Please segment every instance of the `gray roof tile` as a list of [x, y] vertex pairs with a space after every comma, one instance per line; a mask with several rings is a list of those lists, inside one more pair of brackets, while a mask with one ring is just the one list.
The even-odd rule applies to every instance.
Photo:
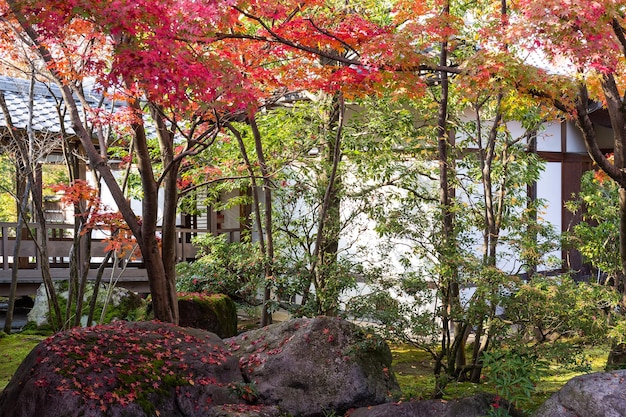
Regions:
[[[62, 96], [60, 90], [57, 86], [36, 82], [34, 87], [33, 108], [33, 128], [38, 131], [53, 133], [61, 133], [61, 128], [57, 107], [60, 103], [60, 109], [64, 111]], [[29, 117], [28, 107], [29, 99], [30, 80], [15, 78], [0, 75], [0, 89], [4, 94], [12, 122], [17, 128], [26, 129]], [[96, 108], [100, 98], [95, 92], [89, 90], [86, 94], [87, 101]], [[66, 131], [70, 134], [75, 134], [68, 114], [64, 114], [64, 122]], [[6, 127], [6, 121], [3, 113], [0, 108], [0, 126]], [[82, 117], [82, 104], [77, 100], [79, 113]], [[111, 101], [106, 101], [109, 105]]]

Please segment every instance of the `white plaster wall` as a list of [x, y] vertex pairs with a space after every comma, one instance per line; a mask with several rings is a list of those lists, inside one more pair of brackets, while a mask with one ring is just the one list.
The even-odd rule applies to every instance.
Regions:
[[[104, 183], [102, 183], [101, 200], [103, 205], [111, 211], [116, 211], [118, 210], [117, 206], [109, 189]], [[164, 202], [164, 198], [162, 190], [159, 190], [158, 199], [158, 206], [157, 225], [162, 226], [162, 219]], [[137, 199], [131, 199], [130, 201], [132, 209], [137, 216], [141, 216], [142, 210], [142, 201]], [[86, 174], [87, 182], [96, 188], [96, 181], [94, 173], [88, 169]], [[115, 178], [119, 181], [125, 174], [125, 170], [117, 170], [113, 169], [112, 172]], [[103, 237], [101, 232], [94, 233], [94, 237], [99, 238]]]
[[546, 168], [537, 184], [537, 197], [546, 201], [547, 206], [544, 212], [539, 214], [542, 219], [549, 222], [557, 228], [557, 230], [561, 230], [561, 212], [563, 202], [561, 192], [562, 171], [560, 162], [547, 162]]
[[567, 149], [565, 150], [569, 153], [577, 153], [584, 154], [586, 153], [586, 149], [582, 135], [580, 131], [573, 122], [568, 121], [566, 127], [566, 136], [567, 140], [566, 143]]
[[558, 121], [553, 121], [545, 124], [545, 129], [541, 130], [537, 135], [537, 151], [556, 152], [561, 152], [561, 123]]
[[[546, 168], [537, 184], [537, 197], [545, 201], [546, 206], [542, 212], [538, 213], [538, 218], [548, 222], [553, 226], [555, 231], [560, 233], [562, 229], [562, 207], [563, 205], [561, 187], [562, 177], [562, 167], [560, 162], [550, 162], [546, 164]], [[558, 250], [545, 255], [544, 260], [551, 256], [560, 258], [562, 253]]]

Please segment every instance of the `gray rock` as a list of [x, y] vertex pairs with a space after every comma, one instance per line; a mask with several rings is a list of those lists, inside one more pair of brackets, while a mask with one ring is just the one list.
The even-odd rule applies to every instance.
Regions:
[[206, 417], [287, 417], [280, 409], [274, 406], [250, 405], [229, 404], [225, 405], [216, 406], [210, 409]]
[[198, 329], [184, 328], [157, 322], [142, 322], [134, 323], [116, 322], [109, 325], [75, 329], [54, 335], [42, 342], [28, 355], [0, 396], [0, 417], [32, 417], [89, 416], [93, 417], [150, 416], [158, 413], [162, 416], [175, 417], [207, 416], [215, 405], [246, 403], [231, 392], [230, 384], [243, 382], [236, 359], [216, 335]]
[[532, 417], [619, 417], [626, 416], [626, 370], [618, 370], [613, 372], [595, 373], [579, 376], [570, 380], [558, 391], [554, 394], [534, 413]]
[[[98, 293], [97, 305], [101, 307], [96, 310], [97, 315], [93, 318], [97, 323], [100, 318], [100, 313], [108, 297], [108, 312], [117, 310], [118, 315], [123, 317], [110, 317], [117, 319], [125, 319], [124, 314], [129, 313], [129, 309], [136, 308], [144, 302], [137, 294], [127, 289], [120, 287], [111, 287], [107, 284], [102, 283]], [[39, 288], [36, 294], [33, 306], [27, 316], [29, 322], [33, 322], [38, 327], [49, 324], [49, 314], [48, 299], [44, 283]], [[84, 305], [83, 312], [87, 313], [89, 306], [89, 302], [93, 294], [94, 287], [92, 283], [88, 283], [83, 297]], [[62, 305], [66, 305], [68, 294], [68, 290], [61, 290], [61, 283], [55, 281], [55, 287], [58, 297], [63, 300]], [[86, 326], [87, 316], [86, 313], [81, 319], [81, 325]], [[110, 319], [104, 322], [111, 321]]]
[[244, 379], [254, 383], [258, 392], [260, 404], [275, 405], [289, 414], [306, 417], [323, 416], [325, 412], [332, 411], [342, 414], [349, 409], [380, 404], [389, 401], [393, 393], [398, 392], [399, 388], [390, 367], [392, 358], [389, 348], [384, 341], [350, 322], [336, 318], [319, 317], [311, 319], [297, 319], [251, 331], [224, 341], [238, 358]]
[[[446, 401], [447, 400], [435, 400], [415, 401], [385, 404], [372, 407], [359, 408], [348, 413], [349, 417], [481, 417], [487, 415], [492, 405], [497, 403], [500, 407], [508, 407], [508, 403], [502, 400], [498, 400], [494, 394], [478, 394], [470, 397]], [[513, 417], [521, 417], [520, 413], [513, 409], [509, 409], [509, 414]]]
[[33, 306], [27, 316], [29, 322], [33, 322], [39, 327], [44, 325], [48, 323], [48, 299], [46, 293], [45, 287], [42, 283], [38, 289], [35, 297], [35, 301]]

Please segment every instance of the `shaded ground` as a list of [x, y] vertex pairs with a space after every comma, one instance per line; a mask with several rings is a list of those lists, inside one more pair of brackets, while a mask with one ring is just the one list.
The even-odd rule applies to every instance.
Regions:
[[[16, 307], [14, 310], [14, 314], [11, 329], [12, 327], [12, 332], [22, 331], [20, 330], [26, 325], [27, 321], [27, 315], [31, 308], [21, 307]], [[7, 312], [8, 306], [6, 302], [0, 300], [0, 330], [4, 328]]]

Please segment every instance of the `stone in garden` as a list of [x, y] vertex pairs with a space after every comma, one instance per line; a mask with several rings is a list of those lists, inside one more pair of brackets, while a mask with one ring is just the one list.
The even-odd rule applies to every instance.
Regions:
[[203, 294], [194, 293], [192, 294], [179, 294], [178, 300], [179, 314], [179, 325], [183, 327], [193, 327], [203, 329], [214, 333], [223, 338], [231, 337], [237, 335], [237, 309], [236, 305], [232, 299], [226, 295], [220, 294], [203, 295]]
[[87, 416], [94, 417], [143, 416], [184, 417], [219, 415], [223, 410], [218, 409], [215, 414], [210, 414], [213, 406], [226, 404], [245, 409], [245, 402], [234, 393], [232, 386], [243, 383], [237, 360], [217, 336], [205, 331], [156, 322], [127, 323], [118, 321], [108, 325], [75, 329], [54, 335], [42, 342], [28, 355], [0, 396], [0, 417], [17, 417]]
[[626, 370], [618, 370], [613, 372], [594, 373], [578, 376], [570, 380], [558, 391], [554, 394], [534, 413], [532, 417], [619, 417], [626, 416]]
[[303, 417], [322, 416], [331, 410], [340, 415], [349, 409], [381, 404], [391, 400], [392, 395], [399, 392], [399, 387], [391, 370], [392, 355], [385, 341], [350, 322], [337, 318], [319, 317], [311, 319], [296, 319], [244, 333], [234, 338], [224, 340], [239, 360], [244, 380], [254, 382], [261, 404], [275, 405], [290, 414]]
[[[473, 396], [454, 400], [434, 400], [414, 401], [384, 404], [373, 407], [366, 407], [353, 410], [346, 414], [348, 417], [480, 417], [487, 416], [491, 407], [495, 404], [499, 407], [507, 407], [508, 403], [502, 400], [497, 399], [495, 395], [491, 394], [478, 394]], [[507, 414], [513, 417], [520, 417], [523, 415], [513, 409]]]
[[216, 406], [210, 409], [206, 417], [287, 417], [281, 410], [274, 406], [252, 405], [230, 404]]
[[[139, 295], [127, 289], [120, 287], [113, 287], [110, 292], [110, 296], [104, 322], [107, 323], [115, 319], [124, 320], [130, 314], [142, 306], [145, 302]], [[49, 316], [48, 299], [44, 284], [42, 284], [37, 291], [33, 306], [27, 317], [29, 323], [33, 323], [38, 327], [49, 324]], [[109, 292], [109, 286], [102, 283], [98, 293], [97, 309], [94, 319], [98, 323], [101, 311]], [[92, 283], [88, 283], [84, 295], [83, 312], [86, 314], [80, 319], [83, 326], [87, 325], [87, 314], [89, 307], [89, 302], [92, 296], [94, 287]], [[61, 283], [56, 282], [55, 287], [61, 305], [66, 305], [69, 292], [67, 289], [62, 289]]]

